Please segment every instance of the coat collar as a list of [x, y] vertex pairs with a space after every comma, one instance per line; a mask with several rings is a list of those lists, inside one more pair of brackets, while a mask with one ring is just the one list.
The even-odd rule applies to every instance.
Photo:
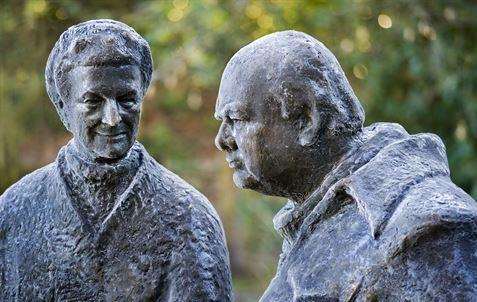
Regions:
[[376, 239], [381, 234], [397, 207], [406, 195], [410, 188], [430, 177], [441, 176], [449, 177], [450, 173], [444, 145], [438, 136], [431, 134], [417, 134], [391, 144], [378, 153], [370, 162], [359, 169], [343, 182], [343, 189], [357, 204], [360, 211], [368, 222], [372, 236]]
[[[136, 172], [131, 181], [125, 190], [116, 200], [111, 210], [104, 219], [95, 224], [91, 219], [89, 203], [79, 194], [73, 190], [73, 185], [70, 178], [67, 174], [67, 167], [68, 163], [66, 159], [69, 145], [62, 148], [59, 153], [56, 161], [56, 165], [60, 179], [63, 184], [70, 203], [80, 220], [84, 229], [90, 234], [96, 243], [104, 243], [107, 236], [118, 224], [121, 221], [126, 219], [131, 210], [140, 206], [144, 192], [141, 188], [143, 184], [147, 181], [147, 161], [149, 156], [142, 145], [137, 142], [132, 148], [135, 155], [134, 156], [138, 166]], [[113, 173], [123, 168], [122, 167], [100, 167], [100, 174]], [[84, 171], [76, 171], [81, 175]], [[129, 152], [127, 157], [130, 157], [132, 152]]]
[[442, 142], [437, 136], [430, 134], [409, 135], [400, 125], [388, 123], [378, 123], [365, 128], [363, 133], [364, 143], [356, 149], [345, 155], [343, 159], [325, 178], [322, 184], [303, 204], [299, 205], [289, 201], [281, 211], [275, 216], [274, 221], [275, 228], [284, 238], [286, 243], [291, 244], [313, 224], [329, 216], [330, 209], [345, 205], [335, 204], [347, 199], [337, 197], [346, 194], [352, 201], [356, 202], [359, 210], [369, 224], [370, 230], [375, 239], [383, 229], [404, 195], [410, 187], [428, 177], [439, 175], [450, 175], [444, 146]]

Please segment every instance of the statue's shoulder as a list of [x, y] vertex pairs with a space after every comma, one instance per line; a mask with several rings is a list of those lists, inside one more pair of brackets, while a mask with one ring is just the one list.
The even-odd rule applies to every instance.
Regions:
[[395, 255], [420, 246], [436, 244], [441, 241], [457, 242], [463, 236], [469, 239], [463, 241], [465, 245], [477, 242], [477, 202], [452, 182], [450, 178], [445, 176], [431, 178], [413, 187], [398, 206], [389, 221], [382, 235], [383, 241], [388, 243], [391, 248], [388, 251], [390, 255]]
[[28, 199], [29, 197], [44, 193], [44, 190], [48, 188], [51, 183], [52, 179], [56, 172], [56, 163], [51, 163], [30, 173], [26, 175], [19, 180], [7, 189], [0, 197], [0, 204], [7, 202], [11, 202], [15, 200]]
[[56, 186], [51, 183], [55, 180], [56, 167], [56, 163], [51, 163], [30, 173], [25, 176], [8, 188], [0, 197], [0, 221], [5, 222], [9, 217], [13, 217], [17, 212], [21, 217], [24, 211], [30, 207], [34, 207], [37, 202], [46, 201], [46, 196], [49, 190], [53, 190]]
[[[425, 244], [432, 238], [437, 242], [439, 238], [452, 238], [462, 232], [470, 234], [476, 234], [477, 204], [470, 196], [452, 182], [443, 141], [436, 135], [428, 133], [422, 133], [413, 135], [403, 135], [390, 142], [378, 152], [375, 157], [351, 176], [349, 186], [353, 195], [360, 202], [360, 207], [369, 223], [372, 231], [372, 236], [382, 242], [382, 246], [388, 254], [400, 253], [409, 248]], [[396, 126], [387, 124], [379, 124], [378, 127], [396, 128]]]
[[[436, 177], [416, 186], [399, 205], [379, 239], [379, 255], [383, 258], [373, 267], [369, 271], [362, 284], [362, 296], [367, 296], [371, 293], [376, 294], [383, 300], [401, 300], [405, 298], [411, 300], [425, 300], [429, 297], [447, 296], [451, 301], [466, 301], [475, 296], [477, 292], [477, 235], [477, 204], [474, 200], [445, 177]], [[408, 293], [409, 287], [416, 290]]]

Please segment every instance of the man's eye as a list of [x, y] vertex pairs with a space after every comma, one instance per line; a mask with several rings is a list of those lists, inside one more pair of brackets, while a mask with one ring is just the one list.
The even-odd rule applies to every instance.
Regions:
[[245, 116], [241, 116], [233, 115], [235, 116], [230, 116], [229, 119], [234, 122], [243, 122], [248, 120], [249, 119]]
[[226, 120], [233, 123], [236, 122], [240, 121], [240, 119], [236, 117], [232, 117], [228, 116], [227, 118], [226, 116]]

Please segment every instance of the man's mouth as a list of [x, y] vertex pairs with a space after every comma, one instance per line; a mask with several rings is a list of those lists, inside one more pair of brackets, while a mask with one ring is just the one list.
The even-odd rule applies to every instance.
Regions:
[[239, 169], [243, 167], [243, 163], [239, 160], [236, 158], [232, 158], [226, 157], [226, 160], [230, 168], [235, 169]]
[[242, 163], [241, 163], [238, 161], [230, 161], [232, 162], [228, 162], [229, 167], [233, 169], [238, 169], [242, 167]]

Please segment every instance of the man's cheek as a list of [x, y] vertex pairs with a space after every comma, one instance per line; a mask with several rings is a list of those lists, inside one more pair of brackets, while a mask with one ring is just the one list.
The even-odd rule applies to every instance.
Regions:
[[255, 123], [248, 124], [248, 126], [242, 137], [243, 154], [246, 154], [250, 172], [258, 177], [261, 173], [260, 168], [262, 164], [261, 159], [263, 158], [264, 146], [263, 127], [259, 124]]
[[265, 152], [263, 144], [258, 140], [254, 137], [250, 137], [246, 146], [246, 150], [248, 151], [244, 153], [246, 157], [245, 162], [247, 169], [257, 180], [262, 178], [264, 163], [264, 156]]

